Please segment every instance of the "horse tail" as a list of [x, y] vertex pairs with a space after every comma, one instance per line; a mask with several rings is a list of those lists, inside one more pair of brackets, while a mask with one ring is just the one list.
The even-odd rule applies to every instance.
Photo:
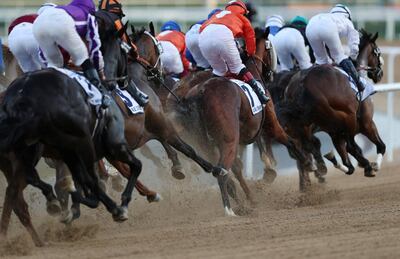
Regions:
[[300, 125], [304, 124], [308, 117], [311, 111], [309, 108], [311, 107], [310, 102], [312, 102], [312, 97], [308, 91], [304, 84], [305, 79], [308, 73], [307, 69], [306, 71], [301, 71], [292, 77], [289, 84], [295, 84], [294, 89], [295, 89], [290, 100], [284, 99], [276, 103], [275, 107], [276, 113], [278, 117], [281, 124], [284, 125], [291, 124], [295, 123]]
[[23, 97], [17, 97], [15, 101], [11, 100], [12, 104], [11, 105], [3, 104], [0, 110], [0, 152], [6, 152], [11, 150], [13, 146], [18, 145], [26, 134], [32, 132], [35, 122], [35, 114], [33, 108], [33, 104], [32, 100], [26, 97], [22, 96]]

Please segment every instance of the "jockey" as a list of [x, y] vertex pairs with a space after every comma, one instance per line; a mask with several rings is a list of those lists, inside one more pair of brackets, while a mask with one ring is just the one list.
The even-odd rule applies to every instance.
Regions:
[[285, 23], [283, 17], [279, 15], [275, 14], [276, 15], [272, 15], [267, 18], [265, 28], [268, 28], [269, 30], [268, 39], [272, 42], [275, 36], [284, 25]]
[[166, 74], [172, 75], [179, 78], [183, 73], [189, 71], [191, 66], [190, 62], [186, 59], [185, 52], [186, 48], [185, 39], [185, 35], [181, 31], [179, 24], [174, 21], [168, 21], [162, 25], [161, 29], [161, 33], [157, 35], [157, 39], [160, 43], [163, 49], [163, 52], [160, 56], [161, 61]]
[[246, 45], [247, 54], [250, 56], [254, 55], [256, 50], [255, 37], [255, 33], [249, 20], [244, 15], [248, 12], [245, 5], [242, 1], [238, 0], [229, 2], [224, 10], [215, 15], [201, 26], [199, 40], [200, 50], [213, 69], [214, 76], [224, 76], [229, 72], [233, 74], [251, 86], [263, 104], [267, 103], [269, 99], [265, 94], [263, 89], [243, 63], [240, 57], [240, 54], [235, 42], [235, 38], [244, 38]]
[[[348, 7], [341, 4], [337, 4], [331, 9], [330, 13], [325, 13], [319, 14], [311, 18], [306, 28], [306, 35], [313, 49], [317, 64], [325, 64], [330, 63], [330, 61], [326, 48], [328, 48], [330, 55], [336, 64], [338, 64], [354, 81], [359, 91], [363, 91], [364, 87], [361, 81], [358, 73], [352, 61], [357, 58], [359, 50], [359, 32], [355, 29], [351, 19], [351, 13]], [[347, 57], [344, 52], [340, 38], [346, 37], [350, 52], [350, 57]]]
[[[200, 31], [200, 29], [201, 25], [207, 20], [202, 20], [193, 25], [190, 29], [186, 34], [185, 37], [185, 41], [187, 49], [189, 50], [196, 64], [196, 68], [199, 70], [204, 70], [210, 67], [210, 65], [206, 59], [203, 56], [200, 50], [199, 45], [199, 40], [198, 42]], [[217, 8], [213, 10], [209, 13], [208, 18], [209, 19], [215, 14], [223, 10]]]
[[[103, 92], [100, 77], [104, 80], [104, 62], [102, 54], [100, 50], [101, 45], [96, 20], [94, 16], [95, 6], [92, 0], [72, 0], [69, 5], [59, 6], [46, 10], [38, 16], [33, 25], [33, 33], [48, 63], [48, 67], [63, 67], [63, 60], [62, 55], [58, 46], [60, 46], [68, 52], [74, 65], [81, 67], [85, 76], [89, 81]], [[102, 107], [105, 108], [110, 105], [110, 97], [105, 93], [103, 93]], [[84, 37], [88, 42], [89, 52], [84, 41]]]
[[297, 62], [301, 70], [302, 69], [307, 69], [312, 66], [309, 54], [307, 52], [306, 46], [308, 42], [305, 36], [305, 30], [307, 23], [306, 18], [300, 16], [296, 16], [290, 23], [289, 25], [283, 26], [275, 36], [273, 41], [277, 54], [278, 58], [280, 62], [280, 71], [291, 71], [294, 67], [293, 57]]
[[39, 56], [39, 45], [34, 37], [32, 29], [33, 23], [37, 17], [41, 13], [48, 8], [52, 8], [56, 6], [55, 4], [51, 3], [44, 3], [40, 8], [36, 14], [29, 14], [21, 16], [12, 21], [8, 29], [8, 45], [11, 52], [17, 60], [19, 65], [24, 73], [42, 69], [46, 66], [42, 61]]
[[[123, 27], [121, 19], [125, 16], [122, 9], [122, 4], [115, 0], [99, 0], [99, 9], [113, 14], [117, 16], [117, 21], [115, 21], [116, 28], [119, 30]], [[124, 83], [119, 84], [120, 88], [127, 91], [137, 102], [140, 106], [144, 107], [149, 101], [148, 96], [140, 91], [131, 79], [126, 86], [122, 84]], [[128, 36], [126, 32], [121, 35], [121, 39], [126, 45], [127, 49], [129, 49], [129, 54], [134, 58], [138, 57], [137, 47], [132, 43]]]

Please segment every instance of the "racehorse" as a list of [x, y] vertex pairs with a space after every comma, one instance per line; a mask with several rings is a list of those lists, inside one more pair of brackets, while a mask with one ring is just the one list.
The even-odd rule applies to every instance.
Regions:
[[[379, 169], [385, 150], [385, 145], [380, 137], [373, 119], [373, 107], [370, 97], [361, 102], [351, 88], [347, 77], [331, 65], [314, 66], [307, 70], [291, 74], [290, 82], [286, 88], [280, 89], [281, 97], [277, 94], [278, 98], [283, 98], [276, 109], [281, 122], [295, 138], [300, 142], [305, 151], [311, 153], [320, 163], [324, 163], [320, 152], [320, 141], [312, 134], [318, 130], [327, 132], [340, 156], [344, 165], [339, 165], [334, 158], [328, 156], [337, 166], [347, 174], [353, 174], [354, 168], [349, 159], [348, 153], [355, 157], [364, 171], [365, 176], [370, 177], [376, 176], [374, 171]], [[376, 44], [378, 34], [372, 35], [361, 29], [360, 52], [357, 61], [359, 70], [365, 70], [375, 83], [381, 80], [383, 75], [381, 67], [382, 63], [379, 49]], [[354, 136], [358, 133], [362, 133], [377, 146], [378, 159], [376, 165], [371, 163], [363, 156], [361, 148], [355, 143]], [[300, 174], [300, 186], [310, 186], [310, 181], [308, 173]]]
[[[181, 103], [174, 102], [173, 97], [169, 98], [174, 105], [173, 109], [181, 112], [184, 125], [189, 126], [190, 131], [193, 131], [193, 125], [196, 130], [202, 132], [200, 141], [205, 142], [210, 138], [218, 150], [218, 165], [229, 171], [234, 168], [234, 164], [237, 159], [239, 144], [244, 145], [252, 143], [262, 131], [264, 137], [273, 137], [283, 144], [287, 146], [291, 154], [302, 163], [308, 167], [304, 156], [294, 145], [290, 139], [281, 127], [276, 117], [272, 101], [268, 103], [263, 112], [253, 115], [247, 98], [241, 89], [234, 83], [228, 79], [223, 77], [213, 77], [203, 82], [189, 86], [189, 90], [181, 90], [184, 95], [181, 99]], [[257, 48], [255, 57], [249, 57], [244, 61], [246, 66], [258, 80], [262, 80], [262, 74], [267, 72], [263, 58], [267, 49], [265, 45], [268, 32], [261, 31], [261, 36], [257, 36]], [[230, 205], [228, 194], [227, 183], [229, 175], [221, 175], [217, 177], [221, 191], [224, 208], [227, 215], [234, 215]], [[250, 191], [240, 171], [236, 171], [235, 175], [248, 197]]]

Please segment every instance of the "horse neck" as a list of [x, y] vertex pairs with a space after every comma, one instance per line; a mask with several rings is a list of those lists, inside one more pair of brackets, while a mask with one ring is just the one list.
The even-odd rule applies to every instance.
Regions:
[[369, 48], [370, 45], [368, 43], [360, 52], [357, 59], [357, 63], [362, 67], [367, 67], [368, 65]]

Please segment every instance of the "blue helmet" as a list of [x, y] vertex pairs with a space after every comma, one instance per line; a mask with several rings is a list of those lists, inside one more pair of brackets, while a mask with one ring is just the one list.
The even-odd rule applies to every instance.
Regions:
[[162, 25], [161, 30], [161, 32], [169, 30], [177, 31], [181, 32], [181, 30], [180, 25], [176, 22], [171, 20], [166, 22]]
[[217, 8], [215, 9], [213, 9], [208, 15], [208, 19], [209, 19], [216, 13], [222, 11], [221, 9]]

